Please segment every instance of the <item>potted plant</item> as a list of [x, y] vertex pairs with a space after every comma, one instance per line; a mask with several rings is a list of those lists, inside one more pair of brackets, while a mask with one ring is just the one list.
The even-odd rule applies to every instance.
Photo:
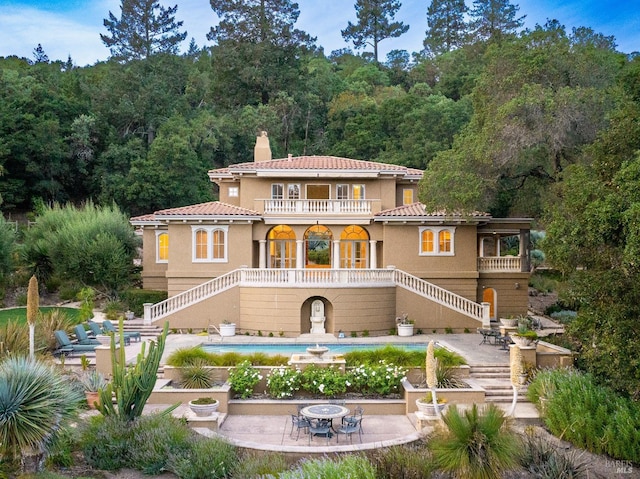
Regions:
[[512, 339], [517, 345], [521, 347], [525, 347], [529, 346], [539, 338], [536, 332], [530, 329], [525, 326], [521, 325], [516, 332], [511, 335]]
[[202, 397], [188, 402], [188, 407], [199, 417], [205, 417], [210, 416], [217, 411], [219, 404], [219, 400], [209, 397]]
[[515, 317], [511, 316], [507, 318], [500, 318], [500, 322], [501, 322], [503, 326], [511, 328], [516, 327], [518, 324], [518, 318], [513, 318]]
[[87, 402], [90, 409], [94, 409], [96, 408], [95, 404], [99, 402], [99, 390], [104, 388], [107, 384], [107, 380], [103, 374], [95, 370], [87, 371], [80, 376], [79, 380], [84, 390]]
[[438, 408], [438, 412], [442, 412], [446, 405], [446, 399], [444, 398], [438, 397], [436, 401], [436, 405], [434, 408], [432, 394], [429, 390], [426, 395], [416, 400], [416, 405], [419, 411], [423, 413], [428, 416], [438, 416], [436, 411], [436, 407]]
[[405, 337], [413, 336], [414, 325], [414, 321], [409, 319], [406, 313], [401, 316], [396, 318], [397, 331], [397, 335]]
[[226, 320], [223, 321], [223, 322], [219, 324], [219, 330], [220, 336], [224, 337], [235, 336], [236, 332], [236, 324], [230, 322]]

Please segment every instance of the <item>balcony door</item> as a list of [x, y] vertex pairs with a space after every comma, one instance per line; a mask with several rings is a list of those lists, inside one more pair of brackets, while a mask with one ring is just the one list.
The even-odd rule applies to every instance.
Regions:
[[330, 185], [326, 184], [307, 184], [306, 187], [306, 198], [312, 200], [317, 200], [330, 199]]

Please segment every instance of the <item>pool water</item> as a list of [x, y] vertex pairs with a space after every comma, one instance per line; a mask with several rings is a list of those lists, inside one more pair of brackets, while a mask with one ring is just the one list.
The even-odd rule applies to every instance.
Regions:
[[[219, 353], [236, 352], [244, 354], [263, 353], [270, 355], [275, 355], [280, 354], [285, 356], [295, 354], [306, 354], [309, 347], [315, 347], [316, 343], [276, 344], [267, 343], [261, 344], [209, 344], [201, 346], [204, 350], [210, 353]], [[365, 350], [378, 349], [389, 345], [409, 351], [426, 351], [427, 343], [410, 343], [405, 344], [391, 343], [362, 343], [328, 344], [324, 343], [319, 346], [325, 346], [329, 348], [328, 354], [342, 354], [357, 350]]]

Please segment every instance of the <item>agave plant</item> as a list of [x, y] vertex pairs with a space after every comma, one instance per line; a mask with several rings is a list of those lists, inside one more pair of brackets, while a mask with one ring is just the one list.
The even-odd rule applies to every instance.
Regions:
[[194, 362], [183, 367], [180, 371], [180, 386], [187, 389], [207, 389], [212, 387], [214, 382], [214, 375], [212, 370], [204, 360], [195, 360]]
[[0, 363], [0, 442], [3, 453], [10, 457], [21, 457], [21, 465], [23, 472], [34, 472], [41, 469], [50, 444], [62, 427], [65, 420], [72, 417], [82, 396], [77, 388], [69, 387], [69, 380], [51, 366], [37, 360], [25, 357], [12, 357]]
[[493, 404], [489, 404], [480, 412], [476, 404], [462, 413], [454, 405], [442, 416], [443, 424], [439, 426], [429, 443], [437, 467], [462, 479], [499, 479], [505, 471], [517, 467], [520, 444], [517, 434], [510, 428], [509, 423], [503, 411]]

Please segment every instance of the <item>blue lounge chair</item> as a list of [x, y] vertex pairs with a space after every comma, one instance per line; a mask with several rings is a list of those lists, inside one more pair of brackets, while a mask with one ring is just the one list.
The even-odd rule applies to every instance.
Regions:
[[[115, 327], [111, 321], [105, 319], [102, 323], [103, 328], [106, 333], [113, 333], [117, 335], [119, 334], [118, 330]], [[137, 341], [141, 341], [141, 333], [137, 331], [124, 331], [125, 342], [126, 344], [127, 339]]]
[[77, 352], [95, 352], [95, 348], [99, 345], [97, 344], [80, 344], [76, 342], [72, 342], [65, 331], [61, 330], [54, 331], [54, 335], [58, 344], [58, 349], [53, 354], [64, 354], [71, 353], [72, 355]]
[[98, 345], [102, 344], [96, 339], [93, 339], [89, 337], [86, 331], [82, 325], [75, 325], [74, 330], [78, 344], [83, 345]]
[[93, 336], [94, 337], [98, 335], [101, 335], [105, 334], [101, 328], [100, 325], [93, 321], [89, 320], [88, 319], [87, 324], [89, 326], [90, 332], [88, 332], [89, 336]]

